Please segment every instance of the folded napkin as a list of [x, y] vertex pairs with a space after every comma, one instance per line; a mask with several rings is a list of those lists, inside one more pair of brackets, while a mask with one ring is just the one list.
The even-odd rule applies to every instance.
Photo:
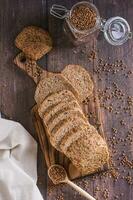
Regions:
[[43, 199], [36, 185], [37, 177], [37, 144], [30, 134], [26, 131], [22, 125], [16, 122], [10, 120], [2, 119], [0, 116], [0, 200], [43, 200]]

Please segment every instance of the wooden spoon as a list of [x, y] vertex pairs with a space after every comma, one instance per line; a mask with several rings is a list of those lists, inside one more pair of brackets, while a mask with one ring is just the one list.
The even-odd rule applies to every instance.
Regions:
[[60, 165], [54, 164], [55, 165], [51, 165], [48, 170], [48, 175], [50, 179], [51, 179], [54, 184], [65, 183], [69, 184], [69, 185], [77, 191], [83, 196], [90, 200], [97, 200], [89, 194], [74, 183], [71, 181], [69, 179], [67, 175], [67, 173], [65, 169]]

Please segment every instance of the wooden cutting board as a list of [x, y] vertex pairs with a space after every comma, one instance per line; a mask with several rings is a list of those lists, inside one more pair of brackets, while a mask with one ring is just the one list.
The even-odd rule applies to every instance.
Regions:
[[[89, 174], [82, 174], [75, 168], [71, 162], [65, 155], [58, 151], [50, 144], [47, 132], [41, 118], [40, 117], [39, 118], [37, 105], [35, 105], [32, 110], [33, 121], [39, 141], [44, 157], [48, 169], [50, 165], [55, 164], [59, 164], [63, 166], [64, 166], [67, 171], [68, 175], [71, 180], [77, 178], [84, 176]], [[100, 135], [106, 140], [102, 125], [101, 118], [99, 102], [95, 86], [94, 92], [89, 101], [83, 104], [82, 107], [85, 114], [88, 118], [89, 122], [97, 128]], [[37, 64], [33, 62], [32, 65], [31, 63], [32, 68], [28, 66], [29, 61], [31, 62], [29, 59], [25, 60], [23, 53], [21, 53], [15, 58], [14, 62], [30, 76], [35, 82], [36, 84], [40, 79], [41, 73], [44, 72]], [[97, 171], [99, 172], [104, 171], [108, 169], [109, 169], [109, 163], [108, 163], [102, 168]], [[45, 71], [45, 73], [49, 73], [47, 72]]]

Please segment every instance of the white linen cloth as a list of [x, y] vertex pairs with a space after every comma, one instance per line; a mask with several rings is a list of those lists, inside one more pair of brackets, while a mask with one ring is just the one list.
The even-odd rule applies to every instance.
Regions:
[[22, 125], [16, 122], [10, 120], [2, 119], [0, 116], [0, 200], [43, 200], [43, 199], [36, 185], [37, 177], [37, 144], [30, 134], [28, 133]]

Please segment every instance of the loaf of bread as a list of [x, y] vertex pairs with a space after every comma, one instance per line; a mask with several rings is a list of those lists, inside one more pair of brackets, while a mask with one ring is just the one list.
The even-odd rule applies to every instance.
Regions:
[[[65, 154], [78, 169], [82, 174], [87, 174], [95, 172], [107, 162], [109, 158], [108, 148], [106, 143], [104, 139], [100, 136], [95, 128], [91, 125], [90, 125], [81, 108], [81, 107], [73, 93], [68, 88], [63, 90], [58, 91], [56, 86], [52, 91], [53, 92], [43, 96], [43, 101], [41, 104], [39, 100], [38, 110], [39, 114], [43, 121], [49, 135], [49, 139], [51, 143], [56, 149]], [[43, 89], [47, 90], [47, 83]]]

